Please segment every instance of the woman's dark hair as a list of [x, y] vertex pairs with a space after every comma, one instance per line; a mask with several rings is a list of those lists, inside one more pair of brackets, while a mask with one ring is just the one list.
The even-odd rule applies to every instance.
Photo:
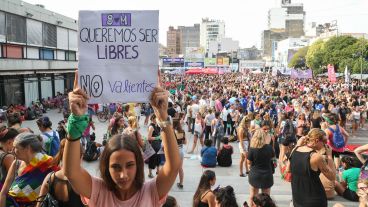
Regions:
[[0, 132], [0, 143], [4, 143], [8, 141], [8, 140], [15, 139], [15, 137], [20, 133], [15, 129], [11, 128], [7, 128]]
[[204, 141], [204, 145], [208, 147], [211, 147], [212, 145], [212, 140], [210, 139], [208, 139]]
[[152, 114], [150, 118], [151, 122], [152, 121], [156, 119], [156, 115], [154, 114]]
[[344, 156], [341, 158], [341, 162], [345, 163], [346, 167], [345, 166], [345, 170], [349, 169], [355, 166], [355, 163], [352, 157], [348, 156]]
[[221, 139], [221, 142], [224, 144], [228, 144], [229, 143], [229, 139], [226, 137], [225, 137]]
[[255, 204], [260, 207], [276, 207], [276, 205], [269, 195], [265, 193], [261, 193], [253, 197], [253, 201], [254, 203]]
[[197, 207], [201, 199], [203, 193], [204, 193], [209, 190], [211, 190], [211, 186], [210, 181], [211, 181], [216, 178], [215, 172], [211, 170], [205, 170], [201, 177], [199, 184], [193, 197], [193, 206], [196, 207]]
[[44, 117], [39, 118], [36, 122], [39, 127], [47, 128], [51, 128], [52, 124], [52, 123], [49, 118], [49, 117], [46, 116]]
[[20, 124], [22, 123], [21, 118], [19, 113], [14, 113], [9, 115], [8, 114], [7, 120], [8, 118], [8, 127], [11, 127], [16, 124]]
[[178, 118], [174, 118], [173, 121], [173, 129], [178, 131], [180, 133], [184, 133], [184, 129], [183, 131], [182, 127], [180, 123], [180, 120]]
[[167, 196], [166, 201], [163, 205], [162, 207], [177, 207], [177, 203], [176, 199], [172, 196], [168, 195], [170, 196]]
[[215, 114], [215, 118], [220, 118], [218, 117], [222, 114], [220, 112], [216, 112]]
[[272, 125], [272, 124], [270, 120], [262, 120], [260, 124], [260, 127], [267, 126], [269, 126], [271, 129]]
[[227, 186], [223, 188], [221, 188], [215, 193], [216, 199], [218, 203], [219, 205], [220, 203], [220, 207], [238, 207], [238, 206], [235, 195], [234, 190], [231, 186]]
[[121, 119], [125, 118], [123, 116], [119, 116], [117, 117], [116, 117], [113, 125], [111, 129], [111, 134], [114, 135], [118, 134], [118, 130], [120, 126], [119, 125], [120, 118]]
[[109, 169], [110, 163], [109, 163], [111, 155], [115, 152], [123, 149], [131, 152], [134, 154], [137, 168], [136, 174], [134, 182], [135, 187], [140, 190], [144, 183], [144, 164], [142, 154], [139, 146], [136, 140], [126, 136], [127, 135], [114, 135], [108, 142], [104, 149], [100, 158], [100, 171], [101, 177], [105, 183], [108, 189], [114, 192], [118, 192], [119, 190], [117, 186], [113, 180], [110, 174]]

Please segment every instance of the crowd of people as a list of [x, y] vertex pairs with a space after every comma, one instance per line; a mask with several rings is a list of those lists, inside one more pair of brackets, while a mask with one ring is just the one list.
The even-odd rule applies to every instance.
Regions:
[[[39, 132], [21, 126], [23, 117], [15, 111], [8, 116], [7, 125], [2, 126], [0, 132], [0, 179], [1, 185], [0, 206], [48, 206], [47, 202], [58, 202], [59, 206], [178, 206], [176, 199], [168, 194], [178, 177], [177, 187], [182, 190], [185, 185], [183, 165], [185, 154], [199, 154], [201, 168], [230, 167], [235, 146], [239, 147], [239, 179], [247, 177], [249, 184], [249, 200], [241, 202], [243, 206], [276, 206], [278, 202], [272, 199], [271, 189], [274, 183], [274, 173], [279, 170], [285, 182], [291, 182], [293, 206], [325, 206], [336, 194], [364, 206], [368, 205], [368, 168], [364, 154], [368, 149], [368, 145], [361, 146], [347, 154], [349, 140], [354, 138], [367, 121], [368, 103], [367, 99], [368, 85], [366, 81], [347, 84], [340, 80], [333, 84], [324, 78], [304, 80], [294, 80], [287, 77], [273, 77], [267, 74], [247, 75], [233, 73], [222, 75], [162, 75], [161, 87], [155, 88], [150, 97], [150, 104], [126, 104], [114, 103], [107, 105], [111, 115], [102, 144], [96, 142], [95, 127], [92, 117], [94, 112], [102, 108], [97, 105], [87, 105], [88, 98], [84, 92], [76, 86], [62, 104], [63, 118], [54, 131], [50, 117], [42, 116], [35, 121]], [[211, 169], [205, 169], [193, 197], [193, 207], [209, 206], [228, 207], [239, 206], [234, 188], [230, 186], [214, 188], [216, 184], [216, 172]], [[94, 177], [80, 165], [82, 160], [99, 162], [100, 177]], [[148, 177], [152, 179], [145, 182], [144, 163], [148, 164]], [[147, 128], [147, 135], [142, 134], [141, 126]], [[140, 116], [144, 116], [143, 126], [139, 125]]]

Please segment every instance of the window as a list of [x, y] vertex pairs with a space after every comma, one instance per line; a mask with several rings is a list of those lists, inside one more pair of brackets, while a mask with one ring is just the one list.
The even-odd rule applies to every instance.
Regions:
[[39, 49], [36, 47], [27, 47], [26, 51], [25, 49], [24, 52], [25, 53], [24, 57], [28, 59], [39, 59]]
[[50, 49], [48, 49], [42, 48], [44, 49], [40, 49], [40, 59], [45, 60], [53, 60], [54, 58], [54, 50]]
[[67, 50], [68, 48], [68, 30], [64, 28], [60, 27], [57, 27], [57, 48], [60, 49]]
[[59, 60], [65, 60], [66, 54], [65, 56], [65, 51], [61, 50], [59, 50], [57, 51], [57, 55], [56, 59]]
[[52, 47], [56, 47], [57, 45], [56, 31], [56, 27], [57, 26], [46, 23], [43, 23], [43, 45], [45, 46]]
[[41, 22], [30, 19], [27, 19], [27, 43], [31, 45], [43, 46], [42, 45], [42, 24]]
[[74, 61], [76, 60], [76, 52], [74, 51], [66, 51], [65, 54], [65, 60]]
[[78, 35], [76, 31], [72, 30], [68, 30], [69, 42], [69, 50], [77, 51], [78, 49]]
[[0, 12], [0, 42], [5, 42], [6, 38], [5, 21], [5, 14], [4, 12]]
[[23, 58], [23, 48], [22, 46], [12, 45], [3, 45], [3, 56], [7, 58], [15, 58], [19, 59]]
[[7, 40], [10, 42], [26, 43], [26, 19], [23, 17], [7, 13], [6, 14], [6, 22]]

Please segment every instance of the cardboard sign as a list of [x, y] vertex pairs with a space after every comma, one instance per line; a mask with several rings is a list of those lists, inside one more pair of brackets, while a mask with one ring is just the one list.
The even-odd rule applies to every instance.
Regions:
[[140, 102], [148, 102], [149, 95], [153, 89], [157, 84], [157, 72], [159, 64], [159, 35], [158, 33], [159, 11], [79, 11], [79, 36], [78, 34], [79, 57], [78, 70], [80, 87], [84, 89], [90, 97], [90, 103]]

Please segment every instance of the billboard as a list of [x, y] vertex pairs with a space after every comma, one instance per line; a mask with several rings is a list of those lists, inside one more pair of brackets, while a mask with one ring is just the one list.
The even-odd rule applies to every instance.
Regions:
[[204, 61], [205, 66], [215, 66], [217, 62], [216, 58], [205, 58]]
[[184, 58], [163, 58], [163, 63], [167, 64], [172, 63], [184, 63]]
[[186, 47], [185, 52], [185, 58], [204, 58], [205, 52], [204, 53], [204, 48], [202, 47]]
[[185, 62], [184, 65], [184, 67], [202, 67], [203, 69], [204, 65], [204, 62]]

